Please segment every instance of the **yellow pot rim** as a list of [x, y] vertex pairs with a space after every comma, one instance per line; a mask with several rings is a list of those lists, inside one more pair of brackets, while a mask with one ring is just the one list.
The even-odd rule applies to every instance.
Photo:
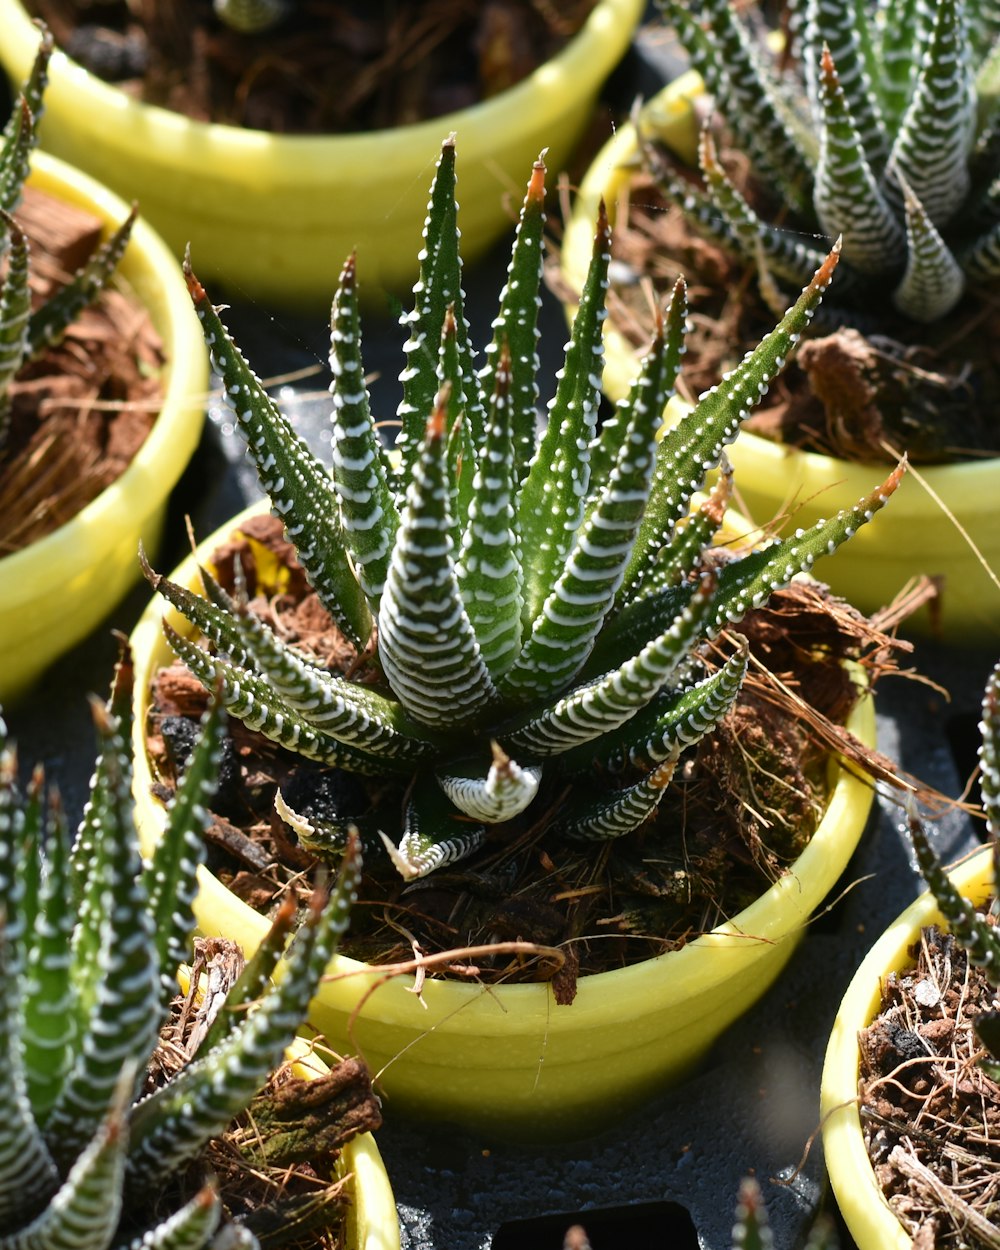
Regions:
[[[543, 983], [483, 987], [429, 978], [422, 993], [434, 1017], [447, 1016], [449, 1031], [474, 1034], [481, 1030], [487, 1016], [495, 1029], [497, 1004], [505, 1013], [503, 1029], [534, 1034], [542, 1011], [549, 1034], [570, 1033], [601, 1020], [626, 1021], [653, 998], [693, 996], [732, 975], [732, 954], [749, 943], [770, 942], [804, 925], [833, 883], [828, 864], [838, 861], [838, 846], [849, 827], [857, 833], [864, 824], [872, 799], [872, 787], [832, 760], [835, 773], [827, 808], [809, 844], [785, 875], [734, 918], [681, 948], [623, 968], [581, 977], [572, 1009], [549, 1014], [551, 987]], [[145, 748], [145, 718], [150, 680], [165, 655], [160, 623], [165, 609], [155, 597], [144, 612], [131, 638], [136, 668], [136, 704], [133, 731], [135, 770], [134, 792], [141, 835], [147, 843], [158, 837], [163, 824], [162, 809], [149, 795], [153, 779]], [[206, 905], [215, 922], [247, 949], [255, 949], [268, 922], [231, 893], [212, 873], [202, 870], [201, 888], [207, 892]], [[376, 1009], [380, 1019], [400, 1023], [414, 1019], [413, 977], [400, 976], [379, 987]], [[846, 727], [870, 746], [875, 742], [874, 702], [869, 692], [855, 703]], [[369, 984], [382, 978], [383, 970], [337, 955], [329, 971], [336, 977], [358, 978]], [[264, 500], [240, 513], [198, 546], [201, 561], [248, 517], [268, 511]], [[196, 558], [192, 555], [170, 577], [188, 585], [196, 578]]]
[[[912, 1240], [889, 1207], [876, 1180], [864, 1142], [857, 1102], [859, 1063], [858, 1032], [872, 1022], [879, 1007], [881, 978], [914, 965], [908, 951], [918, 940], [921, 928], [944, 922], [934, 897], [928, 890], [916, 899], [876, 941], [856, 972], [842, 1000], [826, 1052], [821, 1085], [822, 1136], [827, 1167], [839, 1207], [860, 1250], [910, 1250]], [[983, 846], [948, 873], [956, 887], [976, 905], [982, 903], [993, 891], [992, 847]]]
[[[51, 76], [65, 77], [79, 94], [83, 107], [112, 113], [118, 140], [141, 150], [151, 144], [175, 145], [187, 135], [208, 148], [225, 143], [248, 160], [265, 160], [278, 178], [282, 170], [302, 188], [329, 184], [329, 159], [371, 161], [374, 146], [379, 163], [416, 149], [435, 153], [443, 136], [454, 130], [463, 141], [464, 160], [490, 153], [492, 135], [509, 125], [513, 113], [542, 111], [580, 80], [591, 81], [625, 47], [624, 32], [630, 35], [642, 11], [642, 0], [599, 0], [579, 31], [562, 49], [523, 80], [492, 98], [430, 120], [379, 130], [326, 136], [281, 135], [229, 125], [195, 121], [161, 107], [132, 100], [118, 88], [97, 78], [57, 49], [52, 55]], [[0, 0], [0, 26], [15, 58], [26, 68], [39, 42], [38, 30], [19, 0]]]
[[[562, 276], [570, 291], [581, 291], [589, 263], [599, 202], [604, 199], [612, 226], [616, 218], [618, 201], [640, 160], [635, 127], [629, 121], [599, 151], [581, 183], [564, 236], [560, 265]], [[868, 494], [886, 465], [854, 462], [777, 443], [749, 432], [741, 432], [738, 439], [744, 470], [750, 457], [756, 462], [756, 474], [778, 480], [803, 480], [816, 492], [844, 483], [859, 498]], [[960, 463], [919, 465], [917, 471], [935, 493], [972, 511], [978, 504], [992, 511], [996, 507], [998, 456]], [[643, 110], [665, 143], [685, 155], [691, 155], [694, 100], [704, 92], [702, 79], [690, 70], [657, 93]], [[605, 324], [606, 363], [603, 388], [613, 402], [625, 396], [637, 363], [637, 350], [608, 318]], [[892, 504], [895, 516], [923, 514], [937, 506], [924, 491], [900, 492]], [[576, 306], [567, 305], [567, 316], [572, 317]]]
[[[63, 526], [24, 548], [0, 559], [0, 577], [15, 595], [17, 586], [37, 581], [39, 567], [45, 567], [48, 581], [68, 579], [78, 567], [81, 541], [85, 533], [112, 531], [127, 524], [138, 532], [143, 521], [161, 505], [189, 461], [200, 436], [208, 393], [209, 371], [203, 337], [177, 261], [160, 238], [140, 217], [135, 224], [122, 268], [161, 286], [166, 321], [159, 329], [169, 369], [161, 409], [141, 447], [121, 475]], [[129, 213], [129, 205], [100, 183], [49, 154], [35, 150], [29, 184], [58, 197], [73, 199], [110, 222], [120, 223]], [[148, 487], [152, 480], [161, 488], [155, 493]]]

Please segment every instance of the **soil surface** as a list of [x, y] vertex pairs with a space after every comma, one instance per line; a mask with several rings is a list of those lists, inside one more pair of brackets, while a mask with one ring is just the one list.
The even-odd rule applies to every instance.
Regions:
[[306, 0], [286, 6], [287, 14], [274, 28], [255, 36], [232, 31], [215, 16], [211, 0], [129, 0], [28, 0], [26, 7], [49, 24], [59, 45], [94, 74], [116, 83], [133, 96], [201, 120], [287, 133], [336, 133], [386, 128], [436, 117], [492, 97], [521, 80], [561, 48], [581, 26], [596, 0]]
[[[406, 789], [393, 781], [375, 782], [312, 764], [267, 742], [231, 720], [231, 741], [209, 841], [209, 866], [243, 899], [267, 913], [288, 889], [302, 891], [316, 864], [273, 810], [276, 789], [298, 814], [342, 828], [355, 822], [365, 839], [367, 873], [344, 953], [376, 963], [411, 958], [411, 938], [426, 954], [503, 939], [562, 945], [569, 954], [566, 993], [571, 997], [575, 974], [617, 967], [682, 945], [742, 909], [787, 870], [807, 842], [826, 801], [828, 750], [837, 746], [871, 767], [869, 756], [838, 728], [856, 698], [856, 690], [840, 661], [845, 656], [862, 656], [872, 672], [892, 663], [886, 637], [815, 583], [803, 581], [775, 594], [768, 609], [753, 613], [739, 627], [756, 657], [740, 700], [721, 726], [683, 757], [657, 817], [636, 833], [615, 843], [578, 845], [548, 837], [548, 827], [566, 792], [555, 772], [524, 818], [491, 828], [485, 847], [468, 859], [406, 886], [390, 866], [377, 837], [378, 828], [398, 837]], [[285, 638], [360, 680], [373, 680], [309, 589], [275, 518], [260, 517], [243, 528], [248, 538], [219, 550], [213, 562], [223, 584], [232, 587], [234, 558], [243, 565], [253, 608]], [[189, 748], [206, 692], [180, 664], [162, 670], [156, 682], [148, 743], [154, 766], [168, 789]], [[503, 961], [476, 969], [484, 977], [535, 979], [547, 971]], [[273, 568], [282, 568], [282, 584], [275, 588]], [[622, 785], [622, 778], [607, 776], [607, 786]], [[732, 644], [724, 641], [709, 664]]]
[[997, 994], [980, 969], [969, 966], [965, 950], [948, 934], [932, 926], [923, 931], [913, 971], [889, 975], [883, 987], [882, 1010], [872, 1025], [860, 1034], [862, 1123], [876, 1176], [891, 1206], [913, 1237], [914, 1250], [955, 1250], [959, 1247], [994, 1248], [1000, 1243], [997, 1203], [1000, 1198], [1000, 1088], [976, 1062], [986, 1053], [973, 1028], [977, 1016], [997, 1010]]
[[[144, 309], [125, 289], [110, 289], [78, 317], [60, 343], [23, 367], [11, 385], [12, 423], [7, 447], [0, 453], [0, 557], [20, 549], [66, 523], [122, 474], [149, 433], [162, 402], [163, 346]], [[33, 302], [36, 307], [67, 280], [100, 241], [102, 223], [95, 217], [28, 187], [16, 216], [31, 244]]]

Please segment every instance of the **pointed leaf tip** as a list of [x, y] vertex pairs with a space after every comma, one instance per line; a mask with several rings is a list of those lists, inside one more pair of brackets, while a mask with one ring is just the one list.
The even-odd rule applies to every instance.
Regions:
[[440, 439], [445, 436], [447, 423], [447, 413], [451, 390], [451, 382], [445, 382], [437, 393], [434, 409], [427, 421], [426, 432], [428, 439]]
[[882, 483], [867, 498], [874, 508], [881, 507], [895, 492], [898, 488], [906, 471], [908, 464], [908, 457], [904, 454], [899, 462]]
[[527, 198], [532, 201], [539, 202], [543, 201], [545, 196], [545, 185], [546, 167], [543, 158], [548, 149], [544, 149], [533, 167], [527, 190]]
[[190, 254], [190, 244], [187, 244], [182, 264], [182, 271], [189, 293], [196, 304], [206, 300], [207, 296], [204, 288], [194, 273], [191, 263]]
[[815, 273], [810, 285], [815, 289], [823, 290], [829, 285], [840, 259], [842, 247], [842, 236], [838, 236], [825, 259]]

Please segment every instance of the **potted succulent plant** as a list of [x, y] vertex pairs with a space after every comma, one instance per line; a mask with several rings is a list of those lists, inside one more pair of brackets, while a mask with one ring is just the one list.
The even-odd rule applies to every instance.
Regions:
[[[996, 291], [996, 24], [984, 9], [947, 3], [920, 7], [910, 22], [857, 7], [808, 4], [794, 50], [805, 81], [780, 73], [728, 4], [707, 2], [701, 19], [667, 0], [661, 5], [698, 69], [668, 87], [640, 113], [639, 128], [625, 127], [597, 157], [582, 187], [563, 250], [563, 278], [577, 292], [586, 269], [588, 220], [599, 197], [624, 211], [637, 184], [633, 215], [650, 183], [635, 183], [644, 157], [666, 206], [680, 206], [695, 248], [709, 245], [729, 269], [713, 299], [746, 326], [754, 300], [762, 310], [824, 249], [823, 237], [844, 236], [844, 260], [814, 342], [800, 356], [802, 380], [780, 397], [799, 424], [834, 438], [835, 453], [795, 444], [790, 421], [769, 438], [748, 432], [734, 451], [744, 506], [762, 524], [783, 512], [804, 526], [851, 500], [887, 446], [919, 463], [886, 524], [862, 535], [843, 559], [821, 565], [820, 574], [859, 607], [871, 611], [918, 573], [943, 576], [934, 612], [917, 618], [953, 637], [995, 635], [1000, 625], [995, 482], [998, 445], [990, 421], [998, 386], [996, 364], [976, 321]], [[706, 129], [699, 140], [696, 102], [707, 84], [750, 173], [734, 183], [734, 163]], [[636, 348], [624, 317], [608, 335], [607, 392], [621, 395]], [[665, 253], [655, 260], [661, 274], [672, 268]], [[707, 269], [693, 281], [712, 287]]]
[[[940, 1238], [958, 1233], [986, 1245], [996, 1231], [976, 1193], [975, 1160], [970, 1153], [963, 1192], [956, 1200], [946, 1179], [941, 1180], [937, 1147], [956, 1140], [945, 1119], [927, 1116], [928, 1132], [915, 1134], [905, 1107], [907, 1087], [933, 1064], [974, 1091], [976, 1122], [996, 1100], [997, 1050], [995, 999], [1000, 953], [995, 927], [982, 914], [996, 893], [996, 837], [1000, 816], [1000, 664], [989, 679], [982, 704], [981, 787], [991, 841], [947, 874], [938, 864], [917, 816], [912, 813], [909, 824], [917, 859], [929, 887], [876, 942], [855, 975], [841, 1003], [826, 1054], [822, 1082], [823, 1143], [832, 1185], [842, 1212], [860, 1250], [902, 1250], [916, 1243], [922, 1224], [934, 1225]], [[940, 946], [945, 960], [930, 976], [910, 974], [928, 926], [947, 927], [953, 944]], [[879, 1107], [874, 1088], [886, 1082], [896, 1082], [905, 1097], [898, 1109]], [[895, 986], [917, 996], [919, 1018], [907, 1013], [894, 994], [892, 1009], [884, 1010], [885, 995]], [[943, 1010], [952, 981], [970, 1006], [958, 1014]], [[987, 986], [986, 1009], [978, 1012], [984, 996], [974, 994], [968, 978], [979, 968]], [[858, 1096], [863, 1043], [873, 1059], [873, 1068]], [[894, 1177], [892, 1207], [883, 1191], [883, 1179]], [[931, 1092], [925, 1081], [921, 1102], [927, 1103]], [[960, 1075], [950, 1055], [960, 1054]], [[871, 1028], [882, 1012], [879, 1031]], [[991, 1229], [981, 1241], [984, 1223]]]
[[[0, 1141], [0, 1246], [7, 1250], [72, 1246], [95, 1250], [117, 1245], [178, 1246], [201, 1250], [212, 1242], [224, 1210], [218, 1193], [204, 1172], [193, 1183], [190, 1170], [208, 1142], [245, 1109], [290, 1045], [319, 977], [348, 921], [360, 869], [356, 842], [350, 845], [330, 894], [320, 891], [289, 949], [280, 981], [269, 980], [284, 948], [292, 918], [286, 911], [205, 1024], [189, 1060], [164, 1080], [146, 1074], [177, 991], [180, 962], [189, 956], [196, 874], [203, 852], [204, 805], [214, 792], [223, 726], [220, 706], [211, 706], [168, 817], [168, 833], [147, 863], [142, 861], [132, 815], [129, 739], [131, 668], [127, 654], [118, 666], [109, 703], [93, 702], [100, 749], [80, 830], [71, 842], [56, 793], [46, 794], [43, 774], [37, 769], [25, 795], [20, 792], [16, 751], [0, 721], [0, 909], [3, 915], [0, 1032], [4, 1118]], [[347, 1153], [341, 1167], [358, 1167], [354, 1182], [358, 1208], [367, 1201], [379, 1245], [398, 1245], [394, 1205], [370, 1139]], [[355, 1212], [346, 1244], [360, 1250], [371, 1243]], [[321, 1066], [300, 1047], [300, 1075], [319, 1078]], [[258, 1245], [247, 1227], [240, 1245]]]
[[[5, 131], [0, 157], [4, 169], [2, 241], [9, 251], [10, 265], [2, 296], [7, 334], [0, 403], [7, 415], [18, 401], [19, 371], [63, 331], [111, 277], [148, 318], [162, 345], [163, 362], [154, 368], [159, 377], [157, 413], [143, 444], [117, 478], [89, 499], [70, 520], [19, 548], [9, 544], [0, 557], [0, 695], [6, 703], [19, 696], [53, 659], [89, 633], [136, 580], [134, 553], [140, 541], [158, 544], [168, 496], [196, 446], [201, 429], [208, 378], [207, 359], [176, 262], [156, 235], [113, 194], [62, 162], [32, 150], [35, 140], [34, 116], [40, 111], [50, 44], [44, 45]], [[29, 239], [17, 222], [16, 211], [25, 179], [33, 191], [84, 211], [106, 238], [72, 283], [29, 314]], [[22, 460], [12, 438], [0, 455], [0, 476], [6, 485]], [[9, 427], [7, 417], [0, 419], [0, 437]]]
[[[354, 246], [369, 258], [368, 292], [401, 290], [411, 280], [410, 264], [423, 217], [426, 155], [448, 129], [459, 132], [467, 160], [463, 194], [467, 259], [483, 251], [511, 225], [504, 199], [526, 161], [547, 142], [554, 162], [565, 161], [585, 127], [600, 86], [625, 51], [642, 9], [641, 0], [598, 0], [582, 28], [557, 55], [524, 80], [484, 102], [434, 120], [365, 133], [326, 135], [283, 135], [187, 119], [163, 108], [134, 102], [119, 89], [91, 75], [58, 51], [54, 58], [44, 144], [129, 198], [139, 198], [146, 217], [179, 255], [190, 241], [205, 273], [269, 302], [320, 304], [329, 298], [343, 257]], [[38, 34], [21, 0], [2, 0], [0, 7], [0, 58], [10, 74], [23, 77], [38, 44]]]
[[[609, 233], [599, 216], [590, 273], [544, 433], [536, 436], [536, 319], [542, 248], [544, 164], [535, 163], [485, 367], [476, 374], [462, 308], [452, 141], [447, 141], [433, 185], [403, 381], [402, 428], [392, 461], [379, 443], [363, 380], [355, 260], [348, 259], [334, 304], [332, 331], [334, 477], [296, 438], [237, 350], [190, 265], [187, 279], [211, 349], [261, 477], [315, 589], [368, 672], [364, 681], [350, 681], [285, 644], [247, 612], [238, 583], [227, 592], [207, 571], [219, 534], [171, 579], [146, 573], [174, 610], [152, 604], [132, 636], [139, 666], [135, 733], [142, 758], [152, 678], [173, 650], [209, 687], [220, 681], [230, 715], [323, 768], [399, 779], [408, 794], [401, 834], [385, 840], [392, 861], [411, 882], [471, 854], [494, 826], [529, 810], [568, 838], [601, 850], [653, 817], [684, 747], [701, 739], [736, 701], [749, 662], [745, 642], [733, 636], [713, 665], [704, 646], [872, 517], [897, 487], [903, 466], [849, 511], [795, 537], [728, 557], [708, 550], [723, 521], [731, 481], [725, 471], [688, 520], [691, 499], [811, 317], [837, 261], [834, 251], [775, 330], [694, 413], [659, 441], [660, 413], [677, 374], [683, 343], [686, 301], [680, 284], [628, 398], [598, 432], [596, 424]], [[778, 975], [804, 922], [844, 867], [865, 821], [872, 791], [836, 758], [825, 752], [822, 818], [806, 850], [756, 903], [679, 951], [580, 979], [573, 1005], [559, 1009], [549, 983], [489, 987], [428, 980], [417, 1000], [413, 978], [383, 985], [385, 970], [341, 959], [313, 1008], [310, 1020], [333, 1040], [354, 1036], [396, 1103], [538, 1136], [574, 1128], [639, 1100], [698, 1061], [708, 1045]], [[204, 880], [198, 923], [214, 933], [239, 923], [248, 946], [265, 923], [216, 881]], [[163, 826], [145, 776], [137, 774], [140, 827], [150, 847]], [[871, 705], [862, 699], [847, 718], [848, 730], [870, 736]], [[288, 805], [283, 809], [306, 846], [325, 838]], [[572, 787], [567, 803], [543, 779], [543, 772]], [[201, 566], [206, 598], [192, 592]], [[366, 647], [377, 619], [377, 651]]]

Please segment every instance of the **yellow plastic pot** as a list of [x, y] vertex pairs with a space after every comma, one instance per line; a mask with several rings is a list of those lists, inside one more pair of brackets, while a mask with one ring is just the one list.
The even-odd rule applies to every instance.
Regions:
[[[677, 1079], [698, 1063], [714, 1040], [766, 990], [787, 962], [807, 921], [845, 867], [865, 824], [873, 793], [867, 785], [831, 759], [831, 796], [818, 830], [789, 873], [731, 921], [683, 948], [624, 969], [582, 977], [572, 1006], [557, 1006], [548, 984], [524, 984], [495, 987], [428, 979], [419, 1000], [414, 994], [412, 976], [380, 983], [362, 1007], [352, 1029], [349, 1022], [363, 995], [382, 978], [383, 972], [346, 958], [335, 958], [309, 1019], [338, 1048], [363, 1054], [393, 1107], [459, 1121], [486, 1131], [537, 1139], [593, 1132]], [[150, 794], [152, 779], [143, 738], [152, 676], [173, 658], [162, 636], [163, 604], [154, 599], [131, 638], [136, 665], [134, 743], [138, 827], [147, 853], [163, 829], [163, 810]], [[267, 928], [266, 921], [204, 871], [195, 914], [204, 933], [227, 936], [252, 951]], [[870, 694], [853, 711], [848, 727], [869, 744], [874, 742], [874, 712]], [[202, 563], [258, 506], [229, 523], [198, 548]], [[195, 560], [189, 559], [171, 576], [182, 584], [197, 586]], [[169, 616], [177, 629], [189, 628], [174, 613]]]
[[[511, 226], [510, 191], [522, 187], [533, 160], [547, 146], [551, 168], [560, 168], [584, 130], [601, 85], [627, 48], [643, 8], [642, 0], [599, 0], [580, 32], [559, 53], [522, 82], [484, 103], [427, 122], [381, 131], [329, 137], [286, 136], [190, 121], [165, 109], [136, 103], [58, 52], [53, 57], [40, 140], [50, 150], [92, 173], [127, 198], [139, 198], [146, 216], [178, 255], [189, 241], [197, 273], [266, 302], [328, 305], [346, 254], [357, 247], [362, 290], [369, 298], [383, 287], [403, 294], [416, 279], [415, 263], [432, 171], [443, 138], [457, 132], [464, 258], [468, 264]], [[0, 0], [0, 58], [12, 79], [23, 81], [40, 37], [19, 0]]]
[[[922, 573], [945, 578], [934, 618], [925, 610], [907, 622], [907, 629], [939, 629], [949, 641], [995, 639], [1000, 633], [1000, 458], [950, 465], [922, 466], [908, 474], [878, 524], [862, 529], [844, 549], [817, 562], [815, 574], [861, 610], [870, 613], [890, 602], [908, 581]], [[788, 447], [744, 432], [727, 452], [736, 470], [735, 485], [742, 509], [757, 525], [766, 525], [776, 517], [792, 513], [792, 525], [803, 528], [855, 503], [885, 476], [885, 465], [860, 464]], [[581, 291], [590, 255], [598, 201], [603, 195], [612, 219], [639, 163], [635, 128], [629, 123], [601, 150], [583, 181], [564, 239], [562, 271], [570, 290]], [[643, 113], [646, 125], [687, 162], [694, 164], [698, 129], [691, 103], [702, 91], [701, 79], [693, 71], [676, 80], [650, 101]], [[605, 332], [606, 362], [603, 387], [613, 401], [627, 393], [639, 353], [609, 321]], [[969, 540], [977, 547], [984, 560], [975, 555]]]
[[[840, 1005], [826, 1054], [821, 1087], [822, 1132], [826, 1163], [838, 1204], [859, 1250], [909, 1250], [913, 1241], [889, 1207], [875, 1178], [863, 1138], [857, 1100], [860, 1063], [858, 1033], [873, 1021], [881, 1005], [881, 982], [891, 971], [901, 972], [915, 963], [910, 953], [924, 926], [945, 924], [933, 896], [928, 890], [906, 909], [873, 946], [856, 973]], [[948, 874], [960, 892], [978, 906], [993, 892], [992, 848], [986, 845]]]
[[[139, 576], [137, 553], [140, 540], [150, 549], [158, 546], [168, 497], [198, 443], [203, 421], [209, 374], [203, 338], [177, 262], [156, 234], [139, 218], [119, 270], [119, 279], [146, 308], [166, 350], [163, 407], [142, 447], [123, 474], [65, 525], [28, 547], [0, 559], [0, 703], [8, 704], [20, 696], [53, 660], [90, 633], [114, 607]], [[118, 197], [86, 176], [43, 153], [34, 153], [30, 185], [97, 214], [111, 228], [126, 218], [129, 209]]]

